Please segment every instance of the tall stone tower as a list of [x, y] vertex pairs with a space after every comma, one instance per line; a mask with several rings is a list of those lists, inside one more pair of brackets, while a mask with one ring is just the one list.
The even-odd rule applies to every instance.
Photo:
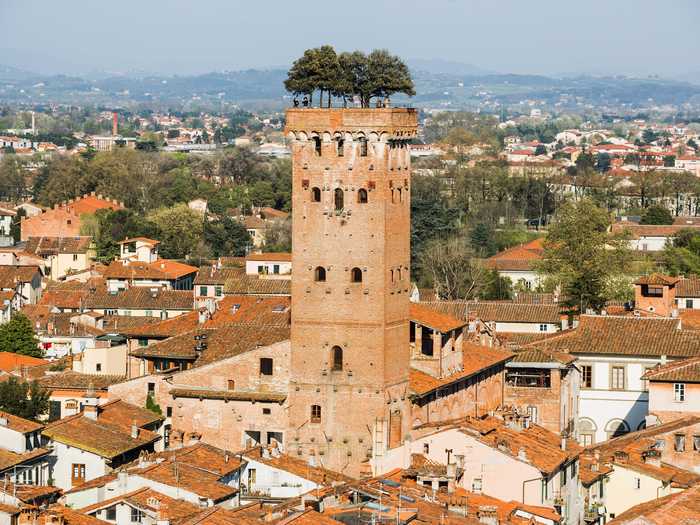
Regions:
[[286, 438], [287, 452], [339, 471], [360, 475], [373, 454], [378, 457], [401, 442], [410, 424], [410, 405], [407, 394], [409, 363], [410, 219], [410, 154], [407, 142], [418, 133], [416, 110], [395, 108], [365, 109], [294, 108], [286, 112], [286, 132], [292, 148], [293, 172], [293, 259], [290, 393], [288, 398], [290, 427]]

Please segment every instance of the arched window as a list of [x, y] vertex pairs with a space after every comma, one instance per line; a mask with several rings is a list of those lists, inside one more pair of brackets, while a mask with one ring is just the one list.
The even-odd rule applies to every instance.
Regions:
[[311, 188], [311, 201], [314, 202], [320, 202], [321, 200], [321, 192], [320, 188], [316, 187]]
[[397, 280], [400, 281], [401, 281], [402, 277], [402, 272], [400, 268], [398, 269], [397, 270]]
[[390, 269], [391, 281], [392, 283], [395, 282], [395, 276], [393, 268], [391, 271]]
[[608, 439], [613, 439], [611, 438], [622, 436], [630, 431], [629, 425], [623, 420], [619, 419], [611, 419], [607, 424], [605, 428], [607, 435]]
[[340, 137], [336, 139], [336, 146], [337, 156], [339, 157], [343, 157], [344, 155], [344, 139]]
[[314, 280], [317, 282], [325, 282], [326, 280], [326, 270], [323, 266], [319, 266], [315, 268], [314, 273]]
[[360, 150], [360, 157], [364, 157], [368, 156], [368, 142], [366, 138], [365, 137], [361, 137], [359, 138]]
[[393, 189], [391, 189], [391, 202], [394, 203], [395, 203], [396, 195], [395, 190]]
[[363, 204], [368, 202], [368, 193], [366, 189], [362, 188], [358, 190], [357, 202]]
[[340, 188], [336, 188], [334, 193], [334, 197], [335, 209], [338, 212], [343, 210], [344, 208], [344, 193], [342, 189]]
[[343, 367], [343, 349], [339, 346], [335, 346], [331, 349], [332, 371], [342, 371]]
[[320, 423], [321, 421], [321, 406], [319, 405], [311, 405], [311, 418], [310, 418], [312, 423]]
[[322, 138], [317, 136], [315, 137], [311, 137], [314, 142], [314, 149], [315, 153], [318, 157], [322, 155], [322, 150], [321, 143], [322, 145], [321, 139]]
[[361, 283], [363, 279], [362, 272], [361, 268], [356, 267], [351, 269], [351, 282], [354, 283]]
[[402, 202], [402, 191], [399, 187], [399, 189], [397, 189], [398, 195], [397, 200], [398, 202]]

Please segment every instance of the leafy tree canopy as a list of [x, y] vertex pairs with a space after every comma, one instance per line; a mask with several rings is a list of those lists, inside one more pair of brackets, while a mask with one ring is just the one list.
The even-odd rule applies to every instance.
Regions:
[[9, 352], [39, 358], [43, 357], [43, 351], [38, 345], [38, 341], [35, 335], [31, 321], [27, 316], [20, 312], [16, 312], [10, 321], [4, 324], [0, 325], [0, 352]]
[[22, 381], [15, 376], [11, 376], [5, 381], [0, 384], [0, 410], [4, 411], [19, 417], [32, 420], [36, 420], [48, 411], [50, 392], [43, 388], [36, 380], [31, 382]]
[[641, 219], [640, 223], [650, 225], [668, 225], [673, 224], [674, 220], [672, 215], [667, 208], [657, 205], [650, 205], [645, 211]]

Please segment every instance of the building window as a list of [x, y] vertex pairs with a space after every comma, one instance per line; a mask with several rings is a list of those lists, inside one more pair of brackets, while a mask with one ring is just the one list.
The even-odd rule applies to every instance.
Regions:
[[321, 192], [320, 188], [316, 187], [311, 188], [311, 201], [314, 202], [320, 202], [321, 200]]
[[531, 405], [527, 407], [527, 412], [530, 418], [530, 420], [533, 424], [537, 424], [538, 422], [538, 407], [533, 405]]
[[683, 383], [674, 383], [674, 401], [679, 402], [684, 402], [685, 400], [685, 384]]
[[116, 521], [116, 506], [111, 506], [106, 509], [106, 515], [105, 517], [107, 521]]
[[566, 485], [567, 481], [567, 471], [565, 466], [561, 469], [560, 474], [560, 486], [563, 487]]
[[315, 268], [314, 273], [314, 280], [317, 282], [325, 282], [326, 280], [326, 270], [323, 266], [319, 266]]
[[482, 489], [482, 478], [474, 478], [472, 481], [472, 492], [479, 493], [481, 493]]
[[693, 438], [693, 450], [696, 451], [700, 451], [700, 435], [694, 435]]
[[547, 332], [547, 324], [540, 324], [539, 327], [539, 331], [542, 332]]
[[96, 372], [101, 372], [102, 370], [102, 368], [101, 363], [96, 363]]
[[675, 434], [674, 437], [674, 448], [676, 452], [684, 452], [685, 450], [685, 435], [683, 434]]
[[403, 199], [402, 191], [399, 187], [397, 190], [397, 201], [402, 203]]
[[[643, 378], [641, 381], [642, 381], [642, 391], [647, 392], [649, 389], [649, 382], [648, 380]], [[648, 372], [654, 368], [652, 367], [644, 367], [644, 371], [643, 376]]]
[[72, 464], [71, 477], [71, 482], [73, 486], [75, 486], [84, 482], [86, 477], [85, 464]]
[[144, 515], [142, 511], [139, 509], [132, 507], [131, 508], [131, 513], [130, 519], [131, 523], [141, 523], [143, 520]]
[[151, 382], [148, 382], [147, 385], [147, 391], [149, 395], [155, 393], [155, 383]]
[[336, 140], [336, 146], [337, 156], [339, 157], [343, 157], [344, 155], [344, 139], [343, 139], [339, 137]]
[[[647, 297], [663, 297], [663, 287], [659, 286], [648, 286], [646, 292], [646, 293], [647, 294], [643, 293], [641, 294]], [[642, 289], [642, 292], [644, 292], [644, 289]]]
[[635, 489], [641, 489], [641, 478], [637, 477], [635, 478], [634, 479], [634, 483]]
[[314, 143], [314, 149], [315, 153], [318, 157], [322, 155], [322, 142], [320, 137], [312, 137], [312, 139]]
[[260, 375], [266, 375], [270, 376], [273, 375], [273, 358], [260, 358]]
[[263, 415], [270, 415], [271, 413], [271, 409], [269, 408], [263, 408], [262, 411]]
[[73, 256], [72, 257], [74, 262], [78, 260], [78, 256], [77, 254], [73, 254]]
[[273, 264], [273, 274], [277, 275], [278, 274], [280, 273], [280, 266], [279, 264], [275, 264], [274, 266]]
[[510, 368], [506, 370], [506, 382], [509, 386], [516, 387], [550, 388], [551, 384], [551, 370], [547, 369], [525, 368]]
[[424, 443], [423, 446], [423, 453], [427, 455], [430, 451], [430, 448], [429, 443]]
[[360, 157], [364, 157], [368, 156], [368, 142], [366, 138], [365, 137], [361, 137], [359, 138], [360, 150]]
[[343, 349], [339, 346], [335, 346], [331, 349], [332, 367], [332, 371], [343, 371]]
[[216, 297], [221, 297], [223, 294], [223, 287], [221, 286], [216, 286], [215, 289], [215, 293]]
[[362, 269], [356, 267], [351, 269], [351, 282], [354, 283], [361, 283], [362, 281]]
[[235, 388], [235, 380], [231, 379], [230, 378], [227, 382], [227, 387], [229, 391], [233, 391]]
[[625, 390], [625, 366], [611, 366], [611, 375], [610, 388], [613, 390]]
[[358, 190], [357, 202], [361, 204], [367, 203], [368, 201], [368, 193], [366, 189], [362, 188]]
[[321, 421], [321, 406], [319, 405], [312, 405], [311, 408], [311, 423], [320, 423]]
[[581, 365], [582, 383], [582, 388], [592, 388], [592, 365]]
[[258, 265], [258, 274], [266, 274], [267, 272], [267, 267], [264, 265]]
[[141, 347], [147, 347], [149, 343], [148, 344], [148, 339], [145, 339], [141, 338], [139, 339], [138, 340], [138, 345]]
[[202, 296], [207, 296], [208, 292], [208, 287], [206, 286], [200, 286], [200, 291], [199, 295]]
[[172, 417], [172, 408], [171, 406], [167, 406], [166, 409], [166, 417]]
[[334, 192], [334, 202], [335, 212], [339, 212], [343, 211], [344, 207], [344, 191], [340, 188], [336, 188]]
[[692, 309], [693, 307], [693, 300], [691, 299], [686, 299], [685, 303], [685, 307], [688, 309]]

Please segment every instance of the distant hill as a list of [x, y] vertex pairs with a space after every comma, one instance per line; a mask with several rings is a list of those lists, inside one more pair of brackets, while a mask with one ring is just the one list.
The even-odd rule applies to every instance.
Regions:
[[418, 71], [422, 71], [433, 74], [442, 75], [472, 76], [493, 74], [495, 72], [469, 64], [453, 61], [438, 59], [409, 59], [406, 64], [412, 69]]

